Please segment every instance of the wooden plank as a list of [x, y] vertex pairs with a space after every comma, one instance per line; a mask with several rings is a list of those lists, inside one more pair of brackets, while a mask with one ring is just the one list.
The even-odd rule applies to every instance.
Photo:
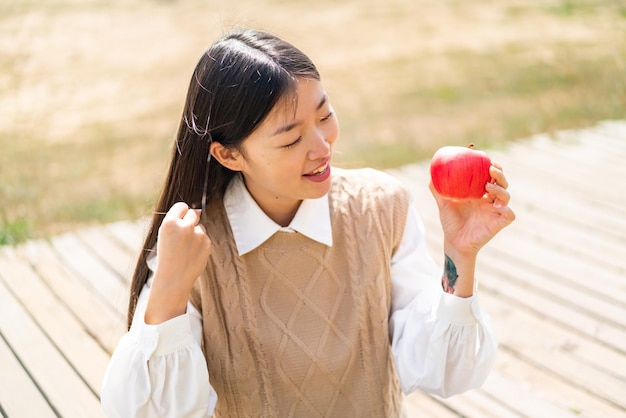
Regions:
[[[588, 144], [584, 148], [579, 144], [572, 144], [565, 141], [555, 141], [538, 135], [534, 140], [513, 143], [504, 151], [489, 151], [493, 160], [502, 163], [508, 173], [508, 167], [513, 167], [521, 172], [526, 179], [530, 179], [538, 186], [546, 186], [554, 190], [567, 189], [570, 194], [577, 197], [586, 198], [586, 194], [589, 190], [593, 190], [606, 199], [592, 199], [593, 203], [603, 207], [620, 210], [619, 207], [611, 205], [612, 199], [619, 198], [620, 181], [616, 175], [620, 172], [622, 157], [604, 148], [601, 143], [605, 137], [594, 135], [598, 141], [593, 144]], [[582, 148], [586, 152], [579, 152]]]
[[[518, 411], [506, 402], [499, 398], [492, 396], [489, 392], [482, 389], [476, 389], [445, 399], [440, 399], [441, 402], [459, 414], [464, 417], [499, 418], [518, 418], [526, 416]], [[492, 370], [492, 374], [498, 372]]]
[[52, 417], [57, 417], [35, 384], [14, 355], [14, 354], [0, 334], [0, 405], [2, 405], [3, 413], [8, 417], [39, 417], [43, 418]]
[[58, 258], [69, 268], [76, 272], [93, 290], [122, 315], [126, 314], [127, 287], [114, 272], [99, 259], [90, 249], [83, 245], [75, 235], [68, 233], [51, 238], [52, 245], [58, 253]]
[[88, 389], [84, 382], [67, 362], [65, 358], [50, 341], [45, 334], [31, 318], [28, 313], [13, 296], [1, 280], [0, 282], [0, 333], [18, 356], [20, 361], [41, 390], [59, 416], [67, 418], [102, 417], [104, 415], [100, 407], [99, 401], [95, 394]]
[[40, 278], [81, 322], [108, 352], [112, 353], [114, 348], [125, 329], [125, 316], [85, 286], [84, 280], [68, 269], [59, 259], [57, 254], [47, 241], [40, 240], [32, 240], [16, 248], [16, 252], [22, 257], [29, 262]]
[[[542, 236], [543, 230], [528, 233], [529, 229], [539, 229], [540, 224], [536, 224], [529, 220], [527, 211], [519, 214], [518, 218], [512, 226], [507, 231], [496, 238], [499, 245], [486, 246], [485, 251], [491, 251], [498, 252], [497, 256], [507, 253], [510, 259], [517, 259], [541, 269], [551, 271], [550, 275], [559, 278], [564, 282], [616, 301], [622, 300], [623, 294], [619, 287], [624, 283], [622, 271], [625, 266], [622, 257], [613, 257], [612, 262], [602, 263], [597, 263], [598, 257], [592, 256], [598, 250], [592, 246], [587, 247], [585, 241], [578, 241], [571, 244], [565, 242], [569, 235], [546, 237]], [[608, 285], [614, 285], [607, 288], [602, 288], [597, 285], [585, 275], [602, 276], [602, 281]], [[583, 250], [572, 250], [572, 246], [579, 246]], [[558, 229], [574, 229], [563, 225]], [[546, 235], [550, 235], [551, 229], [546, 227]], [[546, 257], [546, 251], [550, 257]]]
[[[615, 172], [621, 169], [618, 164], [626, 153], [626, 147], [623, 141], [616, 141], [612, 138], [595, 130], [583, 130], [579, 131], [565, 131], [558, 133], [553, 138], [546, 135], [538, 135], [528, 139], [511, 143], [503, 152], [510, 158], [527, 155], [532, 155], [532, 161], [524, 157], [524, 165], [532, 164], [546, 169], [552, 167], [566, 169], [565, 173], [554, 173], [558, 180], [562, 180], [565, 174], [581, 179], [588, 174], [595, 176], [597, 172]], [[593, 186], [589, 180], [579, 184], [571, 184], [576, 191], [582, 185], [588, 188]], [[616, 179], [606, 179], [610, 184]]]
[[[511, 235], [497, 240], [500, 246], [494, 246], [483, 251], [483, 255], [487, 256], [500, 266], [500, 271], [506, 274], [511, 275], [528, 287], [557, 299], [564, 305], [576, 306], [587, 314], [606, 323], [626, 330], [626, 307], [615, 293], [623, 293], [618, 287], [610, 297], [602, 290], [620, 285], [614, 283], [612, 279], [620, 277], [615, 272], [598, 267], [595, 272], [593, 266], [586, 263], [584, 259], [580, 258], [570, 262], [571, 257], [566, 257], [553, 251], [551, 248], [541, 247], [535, 243], [522, 241], [515, 236]], [[518, 256], [502, 248], [514, 248]], [[581, 267], [577, 272], [576, 267]]]
[[[575, 170], [568, 170], [577, 177], [581, 172], [590, 170], [608, 173], [616, 173], [620, 171], [621, 162], [626, 155], [626, 144], [624, 140], [625, 136], [617, 138], [599, 129], [585, 129], [576, 131], [565, 131], [557, 133], [554, 141], [527, 141], [532, 148], [532, 152], [550, 156], [560, 161], [564, 161], [575, 164]], [[618, 179], [611, 178], [606, 180], [610, 184]], [[583, 170], [579, 170], [578, 165], [583, 165]]]
[[128, 248], [131, 251], [138, 256], [143, 244], [144, 239], [147, 233], [149, 225], [149, 220], [144, 218], [134, 221], [121, 221], [105, 225], [110, 230], [117, 241]]
[[490, 379], [485, 383], [480, 391], [486, 394], [490, 394], [494, 399], [498, 399], [501, 403], [482, 404], [468, 405], [466, 394], [458, 395], [446, 401], [449, 406], [459, 412], [465, 417], [492, 417], [496, 418], [505, 417], [538, 417], [573, 418], [574, 416], [571, 412], [559, 406], [547, 401], [531, 391], [524, 390], [520, 382], [502, 378], [498, 371], [493, 371], [490, 375]]
[[602, 265], [619, 272], [623, 268], [622, 258], [624, 251], [623, 247], [592, 231], [576, 228], [572, 228], [562, 223], [549, 220], [536, 211], [525, 210], [522, 217], [518, 217], [514, 225], [516, 236], [535, 239], [541, 245], [550, 246], [574, 258], [584, 257], [589, 260], [595, 265]]
[[12, 249], [8, 248], [0, 256], [0, 278], [22, 305], [29, 313], [33, 319], [81, 377], [89, 386], [94, 393], [99, 394], [102, 379], [110, 357], [92, 336], [62, 302], [56, 298], [24, 260], [20, 260]]
[[404, 401], [404, 411], [406, 418], [458, 418], [461, 416], [436, 399], [421, 392], [416, 392], [407, 396]]
[[[586, 355], [590, 353], [612, 352], [598, 345], [594, 341], [579, 338], [574, 334], [533, 316], [522, 310], [513, 311], [508, 307], [509, 311], [505, 320], [496, 322], [497, 333], [502, 345], [512, 352], [522, 357], [528, 362], [568, 381], [574, 386], [591, 395], [626, 411], [626, 401], [623, 396], [626, 384], [622, 376], [617, 376], [609, 369], [612, 365], [602, 364], [602, 357], [590, 360]], [[484, 291], [481, 295], [482, 305], [490, 312], [506, 312], [507, 305], [499, 298], [495, 298]], [[579, 346], [587, 346], [586, 351], [577, 351]]]
[[[615, 201], [623, 201], [623, 195], [622, 188], [618, 186], [612, 187], [611, 191], [603, 190], [599, 186], [595, 189], [591, 187], [575, 189], [580, 180], [574, 180], [570, 177], [565, 177], [559, 182], [551, 177], [551, 170], [559, 171], [558, 168], [547, 169], [542, 173], [534, 166], [525, 166], [519, 159], [515, 160], [507, 154], [503, 154], [502, 163], [511, 184], [511, 191], [515, 191], [514, 196], [527, 196], [533, 199], [526, 202], [536, 210], [548, 214], [552, 214], [552, 218], [562, 219], [580, 227], [594, 230], [621, 241], [625, 237], [620, 234], [615, 234], [615, 230], [623, 231], [626, 226], [626, 218], [620, 213], [616, 207]], [[602, 178], [595, 181], [601, 182]], [[623, 178], [624, 174], [619, 177]], [[550, 202], [549, 206], [546, 202]]]
[[[609, 144], [612, 152], [615, 149], [619, 150], [622, 156], [626, 157], [626, 147], [624, 147], [624, 140], [626, 137], [626, 123], [623, 121], [602, 121], [596, 125], [593, 130], [594, 131], [606, 137], [603, 143]], [[587, 138], [583, 134], [581, 142], [587, 142]], [[612, 144], [608, 141], [613, 141]]]
[[615, 417], [620, 416], [621, 411], [592, 396], [572, 386], [569, 382], [556, 378], [544, 370], [537, 368], [517, 357], [503, 346], [499, 351], [493, 373], [489, 377], [485, 383], [482, 390], [489, 392], [503, 400], [511, 407], [516, 409], [525, 416], [539, 418], [557, 416], [571, 416], [593, 418]]
[[575, 305], [565, 304], [550, 294], [535, 291], [524, 285], [523, 278], [519, 280], [511, 280], [510, 266], [486, 266], [499, 261], [489, 260], [481, 264], [480, 270], [481, 274], [480, 287], [496, 295], [505, 295], [512, 304], [533, 312], [544, 320], [552, 323], [562, 328], [566, 328], [577, 335], [581, 335], [622, 354], [626, 353], [624, 345], [626, 334], [623, 329], [605, 323], [601, 320], [589, 316], [587, 312]]
[[115, 239], [109, 229], [102, 225], [97, 225], [77, 230], [76, 235], [83, 244], [91, 250], [91, 252], [97, 255], [103, 263], [119, 276], [123, 283], [127, 282], [133, 271], [135, 259], [138, 256], [132, 251]]

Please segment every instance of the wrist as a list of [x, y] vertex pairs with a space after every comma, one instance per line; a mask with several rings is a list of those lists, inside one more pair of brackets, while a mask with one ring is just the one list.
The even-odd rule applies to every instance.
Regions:
[[445, 292], [461, 297], [469, 297], [473, 295], [474, 291], [474, 277], [476, 262], [476, 253], [459, 251], [453, 246], [444, 245], [444, 269], [442, 277], [442, 285]]
[[144, 322], [148, 325], [157, 325], [182, 315], [186, 313], [186, 303], [184, 307], [176, 305], [166, 305], [162, 304], [151, 298], [149, 298], [144, 316]]
[[470, 259], [475, 259], [477, 256], [480, 248], [474, 248], [473, 246], [463, 245], [458, 245], [458, 243], [453, 240], [450, 240], [444, 237], [443, 247], [446, 254], [453, 255], [457, 258]]
[[190, 296], [190, 292], [181, 291], [180, 286], [171, 286], [170, 283], [163, 283], [155, 278], [151, 286], [144, 317], [144, 323], [151, 325], [156, 325], [186, 313], [187, 309], [187, 304]]

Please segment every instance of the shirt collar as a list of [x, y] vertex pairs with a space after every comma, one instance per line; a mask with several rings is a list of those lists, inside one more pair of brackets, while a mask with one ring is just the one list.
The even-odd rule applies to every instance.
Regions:
[[268, 217], [256, 203], [246, 188], [241, 176], [236, 176], [231, 182], [224, 196], [224, 205], [232, 230], [239, 255], [243, 255], [255, 249], [278, 231], [297, 232], [315, 241], [328, 246], [332, 246], [332, 232], [330, 218], [330, 213], [327, 194], [320, 198], [303, 200], [296, 214], [288, 227], [283, 228]]

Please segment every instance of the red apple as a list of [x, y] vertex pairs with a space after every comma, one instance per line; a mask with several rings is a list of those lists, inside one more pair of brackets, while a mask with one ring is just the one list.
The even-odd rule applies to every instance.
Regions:
[[490, 158], [485, 152], [472, 149], [473, 143], [469, 147], [453, 146], [445, 146], [436, 151], [431, 161], [430, 168], [431, 177], [434, 187], [439, 194], [447, 198], [462, 199], [481, 198], [486, 191], [485, 186], [491, 179], [489, 172], [491, 162]]

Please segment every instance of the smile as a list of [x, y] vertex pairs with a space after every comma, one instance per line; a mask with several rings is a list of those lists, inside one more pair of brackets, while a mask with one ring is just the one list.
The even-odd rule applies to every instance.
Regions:
[[325, 161], [326, 162], [311, 172], [303, 175], [306, 178], [318, 182], [326, 180], [330, 175], [330, 166], [329, 160]]
[[317, 175], [322, 173], [328, 169], [328, 163], [326, 163], [326, 164], [320, 167], [312, 172], [312, 175]]
[[303, 175], [306, 176], [315, 176], [320, 175], [326, 171], [327, 171], [330, 165], [329, 164], [329, 159], [326, 159], [323, 164], [318, 167], [312, 171], [306, 174]]

